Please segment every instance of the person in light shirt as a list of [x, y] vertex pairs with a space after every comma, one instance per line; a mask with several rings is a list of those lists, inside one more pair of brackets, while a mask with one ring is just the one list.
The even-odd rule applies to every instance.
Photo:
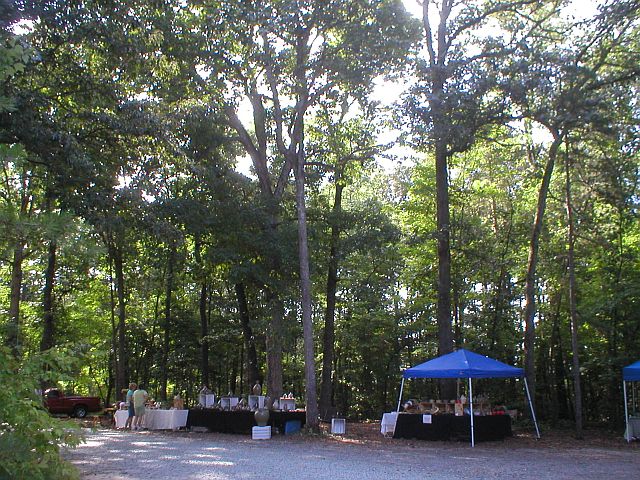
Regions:
[[124, 429], [128, 429], [132, 428], [132, 425], [135, 414], [133, 399], [133, 393], [137, 388], [137, 384], [133, 382], [129, 384], [129, 388], [126, 394], [126, 402], [128, 409], [128, 416], [125, 424]]
[[140, 430], [143, 428], [143, 424], [145, 412], [145, 403], [148, 397], [148, 393], [139, 385], [138, 387], [134, 392], [132, 397], [134, 406], [135, 413], [134, 424], [134, 430]]

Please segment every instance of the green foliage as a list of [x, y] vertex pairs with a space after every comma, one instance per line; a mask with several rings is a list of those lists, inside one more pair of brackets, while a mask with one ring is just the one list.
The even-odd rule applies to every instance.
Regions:
[[[407, 16], [398, 0], [346, 1], [105, 1], [35, 2], [33, 29], [19, 40], [6, 34], [0, 47], [0, 155], [3, 169], [0, 190], [0, 322], [6, 322], [16, 240], [25, 239], [19, 322], [26, 359], [22, 366], [3, 352], [0, 458], [13, 477], [40, 454], [42, 467], [51, 466], [67, 434], [39, 408], [37, 371], [44, 365], [66, 366], [62, 357], [36, 356], [42, 329], [47, 242], [57, 241], [57, 260], [53, 292], [56, 341], [90, 344], [84, 365], [72, 368], [63, 380], [77, 390], [113, 399], [118, 306], [112, 247], [116, 244], [124, 257], [125, 362], [129, 379], [142, 381], [157, 398], [162, 376], [191, 403], [201, 378], [201, 343], [209, 341], [210, 386], [220, 393], [246, 391], [246, 354], [233, 285], [245, 283], [259, 367], [264, 371], [271, 311], [267, 288], [279, 293], [286, 313], [283, 331], [285, 389], [302, 396], [304, 384], [296, 261], [296, 223], [289, 176], [282, 175], [283, 201], [277, 210], [277, 229], [266, 228], [268, 203], [257, 181], [233, 170], [240, 149], [226, 122], [224, 111], [248, 95], [258, 108], [247, 135], [268, 158], [270, 186], [285, 161], [277, 146], [279, 133], [285, 143], [300, 115], [293, 104], [306, 87], [304, 142], [306, 153], [316, 335], [321, 331], [331, 226], [340, 226], [333, 400], [344, 415], [373, 418], [395, 404], [400, 369], [437, 354], [437, 245], [435, 169], [430, 155], [405, 171], [384, 175], [372, 166], [383, 151], [376, 136], [385, 116], [367, 97], [377, 76], [408, 71], [421, 25]], [[531, 134], [531, 122], [522, 123], [526, 134], [511, 133], [516, 124], [505, 116], [529, 116], [564, 129], [568, 143], [560, 149], [572, 158], [578, 237], [576, 248], [586, 413], [589, 418], [614, 418], [619, 407], [619, 367], [638, 357], [640, 270], [637, 71], [638, 31], [632, 21], [635, 1], [612, 2], [592, 26], [564, 35], [553, 2], [461, 2], [448, 27], [472, 26], [486, 8], [500, 7], [506, 38], [473, 38], [474, 29], [452, 38], [442, 70], [418, 61], [416, 88], [406, 97], [414, 143], [428, 152], [439, 136], [445, 140], [449, 165], [453, 319], [456, 344], [517, 364], [521, 362], [523, 275], [546, 144]], [[537, 366], [542, 404], [568, 415], [570, 342], [566, 298], [566, 226], [561, 177], [552, 178], [538, 266]], [[440, 113], [431, 109], [433, 72], [446, 76]], [[169, 249], [176, 249], [169, 316], [166, 311]], [[344, 188], [342, 212], [331, 212], [336, 185]], [[543, 36], [529, 26], [548, 17]], [[443, 131], [434, 131], [434, 112], [441, 116]], [[508, 5], [521, 5], [522, 15], [511, 15]], [[201, 306], [209, 323], [201, 332]], [[41, 446], [55, 436], [51, 451]], [[7, 113], [8, 99], [18, 107]], [[280, 270], [268, 267], [276, 257]]]
[[[27, 63], [29, 62], [31, 55], [30, 49], [23, 44], [15, 35], [6, 35], [0, 29], [0, 85], [4, 86], [14, 76], [23, 72]], [[10, 95], [0, 90], [0, 113], [8, 111], [13, 111], [15, 107], [14, 99]]]
[[63, 374], [75, 361], [70, 358], [71, 352], [59, 351], [51, 351], [17, 360], [7, 348], [0, 346], [0, 383], [3, 387], [0, 391], [0, 478], [10, 478], [18, 480], [37, 479], [45, 480], [53, 478], [66, 479], [79, 478], [75, 468], [63, 461], [60, 456], [60, 448], [77, 446], [80, 441], [79, 430], [71, 423], [51, 417], [42, 405], [42, 396], [37, 392], [42, 382], [50, 382], [60, 379]]

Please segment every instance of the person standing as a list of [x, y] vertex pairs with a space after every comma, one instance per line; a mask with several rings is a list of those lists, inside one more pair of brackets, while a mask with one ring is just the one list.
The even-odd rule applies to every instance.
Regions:
[[139, 385], [134, 392], [132, 397], [134, 405], [135, 416], [134, 421], [134, 430], [142, 429], [142, 425], [144, 420], [145, 410], [145, 403], [148, 397], [148, 393]]
[[137, 389], [137, 384], [133, 382], [129, 384], [129, 388], [126, 394], [126, 402], [128, 409], [128, 416], [125, 424], [124, 429], [131, 429], [135, 413], [133, 398], [134, 391]]

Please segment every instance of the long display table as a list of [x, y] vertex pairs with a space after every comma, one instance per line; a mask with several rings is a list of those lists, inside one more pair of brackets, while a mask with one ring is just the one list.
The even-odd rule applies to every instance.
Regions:
[[[188, 412], [185, 410], [172, 410], [152, 409], [146, 408], [143, 420], [143, 427], [152, 430], [168, 429], [175, 430], [186, 426]], [[128, 410], [117, 410], [115, 413], [115, 420], [116, 428], [124, 428], [128, 415]]]
[[[190, 409], [187, 420], [187, 427], [205, 427], [211, 431], [225, 433], [251, 434], [253, 426], [257, 426], [254, 417], [254, 412], [250, 411], [222, 411], [210, 409]], [[285, 431], [285, 425], [287, 421], [300, 421], [301, 425], [304, 425], [306, 421], [306, 412], [302, 411], [290, 411], [286, 412], [278, 411], [270, 411], [268, 425], [282, 433]]]
[[[397, 416], [394, 434], [394, 438], [399, 438], [431, 440], [470, 440], [470, 415], [457, 416], [449, 414], [433, 415], [425, 417], [421, 414], [409, 414], [402, 413]], [[484, 441], [501, 440], [512, 435], [510, 415], [496, 415], [494, 416], [474, 416], [474, 422], [475, 442]]]

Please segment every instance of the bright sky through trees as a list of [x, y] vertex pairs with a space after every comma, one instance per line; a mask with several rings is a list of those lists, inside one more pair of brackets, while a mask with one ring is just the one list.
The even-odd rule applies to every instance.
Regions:
[[[389, 108], [400, 99], [401, 95], [406, 91], [408, 84], [391, 83], [380, 79], [373, 92], [374, 98], [381, 103], [382, 108]], [[598, 0], [572, 0], [565, 9], [566, 16], [571, 19], [579, 20], [591, 17], [597, 13], [597, 5], [602, 2]], [[417, 154], [410, 148], [398, 145], [394, 145], [388, 152], [393, 161], [386, 157], [379, 158], [380, 163], [386, 170], [392, 170], [401, 164], [410, 163]], [[379, 136], [379, 143], [384, 144], [395, 144], [401, 128], [386, 128]], [[420, 20], [422, 16], [422, 4], [416, 0], [403, 0], [404, 5], [408, 12]], [[247, 156], [238, 158], [236, 169], [243, 174], [251, 176], [251, 159]], [[249, 108], [245, 108], [246, 112], [241, 115], [246, 125], [250, 125], [251, 114]], [[545, 141], [546, 130], [542, 130], [538, 133], [540, 141]], [[495, 30], [488, 28], [486, 34], [495, 34]]]

